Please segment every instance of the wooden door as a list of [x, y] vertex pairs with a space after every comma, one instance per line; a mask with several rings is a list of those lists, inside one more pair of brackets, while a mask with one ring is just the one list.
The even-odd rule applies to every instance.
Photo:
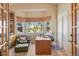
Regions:
[[6, 55], [10, 55], [8, 53], [9, 48], [7, 47], [9, 46], [8, 43], [8, 38], [9, 40], [8, 35], [9, 37], [8, 32], [8, 25], [9, 15], [8, 17], [9, 11], [9, 4], [5, 3], [4, 5], [4, 3], [0, 3], [0, 12], [1, 10], [0, 17], [0, 24], [1, 22], [0, 26], [0, 30], [1, 34], [0, 32], [1, 37], [0, 35], [1, 40], [0, 38], [1, 42], [0, 40], [1, 44], [0, 43], [1, 54], [2, 56]]
[[77, 27], [76, 29], [77, 22], [76, 24], [77, 16], [76, 18], [77, 14], [77, 8], [76, 10], [77, 4], [76, 3], [72, 3], [71, 6], [71, 10], [72, 18], [71, 16], [72, 20], [71, 18], [72, 22], [72, 35], [71, 33], [72, 42], [71, 40], [72, 46], [72, 56], [78, 55], [77, 54], [77, 49], [76, 44], [77, 46], [77, 39], [76, 41], [77, 37], [76, 39], [77, 31]]

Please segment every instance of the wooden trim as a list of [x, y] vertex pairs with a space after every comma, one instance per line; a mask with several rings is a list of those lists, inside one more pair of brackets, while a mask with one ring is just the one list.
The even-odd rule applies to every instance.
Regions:
[[[8, 3], [8, 19], [7, 17], [8, 21], [8, 35], [10, 32], [9, 33], [10, 26], [9, 28], [10, 22], [9, 23], [10, 20], [10, 13], [9, 15], [10, 11], [9, 13], [9, 7], [10, 7]], [[7, 52], [9, 56], [9, 34], [8, 36], [8, 42], [7, 40], [8, 46], [8, 52]]]
[[8, 46], [9, 42], [9, 38], [8, 33], [9, 33], [8, 28], [9, 25], [8, 24], [9, 19], [8, 21], [9, 17], [8, 15], [9, 15], [8, 11], [9, 13], [9, 4], [7, 4], [7, 10], [8, 12], [6, 14], [6, 27], [7, 25], [6, 32], [6, 55], [9, 55], [9, 44]]
[[[4, 13], [3, 9], [1, 9], [2, 11], [2, 26], [4, 26], [4, 21], [3, 23], [4, 19]], [[4, 44], [4, 28], [2, 28], [2, 44]], [[2, 55], [4, 55], [4, 46], [2, 46]], [[1, 5], [3, 6], [3, 2]]]
[[[72, 19], [72, 27], [74, 27], [76, 28], [72, 28], [72, 43], [73, 41], [74, 42], [76, 46], [77, 42], [76, 37], [76, 31], [77, 33], [76, 27], [74, 26], [78, 25], [76, 23], [76, 18], [77, 14], [76, 16], [77, 10], [76, 8], [77, 4], [76, 3], [72, 3], [71, 6]], [[74, 57], [77, 53], [76, 47], [73, 45], [73, 42], [72, 45], [72, 54]], [[73, 35], [74, 35], [74, 36], [73, 37]]]
[[[72, 28], [73, 26], [73, 11], [72, 13], [73, 9], [73, 4], [71, 4], [71, 14], [72, 24]], [[72, 45], [72, 56], [73, 54], [73, 43], [72, 43], [71, 47]], [[73, 27], [72, 29], [72, 35], [73, 33]], [[72, 41], [73, 41], [73, 37], [72, 36]]]
[[[75, 4], [75, 27], [77, 24], [77, 9], [76, 8], [77, 4]], [[77, 40], [76, 35], [77, 37], [77, 28], [75, 28], [75, 43], [77, 46]], [[75, 47], [75, 55], [77, 55], [77, 47]]]
[[22, 17], [18, 16], [16, 18], [17, 20], [15, 21], [24, 22], [43, 22], [51, 19], [51, 17], [50, 16], [44, 17], [28, 17], [30, 18], [26, 17]]

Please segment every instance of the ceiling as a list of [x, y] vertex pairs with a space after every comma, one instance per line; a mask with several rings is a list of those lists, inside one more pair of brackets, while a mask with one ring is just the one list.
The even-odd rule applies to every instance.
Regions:
[[15, 11], [20, 11], [23, 12], [21, 11], [26, 12], [36, 12], [34, 11], [39, 12], [48, 11], [48, 9], [20, 9]]
[[10, 10], [16, 12], [14, 11], [21, 12], [41, 12], [44, 11], [42, 12], [47, 11], [51, 8], [52, 8], [52, 5], [58, 5], [54, 3], [13, 3], [11, 4], [10, 5]]

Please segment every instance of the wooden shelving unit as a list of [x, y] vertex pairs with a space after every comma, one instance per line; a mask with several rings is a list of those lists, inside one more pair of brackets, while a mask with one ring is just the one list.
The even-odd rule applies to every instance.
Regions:
[[[9, 19], [9, 4], [7, 3], [0, 3], [0, 19], [1, 23], [0, 30], [2, 30], [1, 33], [1, 38], [0, 36], [1, 40], [1, 46], [0, 44], [1, 54], [2, 56], [9, 55], [9, 46], [8, 44], [9, 42], [8, 38], [9, 34], [8, 36], [9, 30], [8, 32], [9, 28], [9, 21], [8, 23]], [[5, 23], [4, 24], [4, 22], [5, 22]], [[5, 31], [5, 32], [4, 33], [4, 31]]]
[[15, 17], [14, 13], [10, 13], [10, 34], [15, 34]]

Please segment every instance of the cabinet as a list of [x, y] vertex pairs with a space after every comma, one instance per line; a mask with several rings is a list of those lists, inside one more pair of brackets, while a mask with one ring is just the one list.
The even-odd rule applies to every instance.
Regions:
[[51, 55], [51, 39], [49, 38], [37, 37], [36, 40], [36, 55]]
[[14, 13], [10, 13], [10, 34], [15, 34], [15, 17]]

